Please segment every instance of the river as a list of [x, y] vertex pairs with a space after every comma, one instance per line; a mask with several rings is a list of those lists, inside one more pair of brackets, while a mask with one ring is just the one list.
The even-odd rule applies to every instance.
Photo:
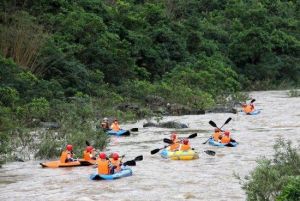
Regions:
[[[17, 162], [5, 164], [0, 171], [0, 200], [24, 200], [67, 200], [88, 201], [92, 200], [135, 201], [184, 200], [223, 201], [231, 200], [242, 201], [246, 200], [245, 192], [241, 189], [241, 185], [233, 174], [237, 173], [243, 177], [256, 167], [256, 159], [261, 156], [271, 157], [274, 152], [272, 147], [276, 139], [281, 137], [285, 139], [300, 141], [300, 115], [300, 98], [288, 98], [288, 91], [265, 91], [261, 92], [252, 92], [250, 97], [256, 99], [255, 106], [262, 111], [259, 115], [248, 116], [243, 114], [213, 113], [202, 115], [193, 115], [164, 117], [162, 121], [173, 120], [188, 124], [189, 128], [180, 130], [159, 128], [141, 128], [145, 120], [123, 126], [128, 129], [135, 127], [139, 127], [139, 132], [135, 133], [128, 137], [112, 137], [107, 149], [108, 152], [116, 151], [126, 155], [125, 161], [142, 154], [145, 160], [137, 162], [137, 166], [133, 167], [133, 176], [111, 181], [90, 181], [87, 176], [97, 170], [92, 167], [84, 167], [49, 169], [44, 169], [39, 166], [40, 161], [28, 161], [23, 163]], [[199, 151], [200, 159], [191, 161], [172, 161], [161, 158], [159, 154], [151, 155], [150, 151], [164, 146], [162, 139], [169, 137], [172, 131], [176, 131], [180, 138], [198, 132], [198, 137], [189, 140], [194, 148]], [[228, 117], [232, 117], [232, 121], [223, 128], [231, 130], [232, 135], [239, 143], [238, 147], [232, 148], [223, 148], [213, 147], [207, 144], [203, 144], [214, 130], [207, 122], [212, 119], [220, 127]], [[212, 150], [216, 152], [216, 156], [210, 156], [203, 152], [205, 150]]]

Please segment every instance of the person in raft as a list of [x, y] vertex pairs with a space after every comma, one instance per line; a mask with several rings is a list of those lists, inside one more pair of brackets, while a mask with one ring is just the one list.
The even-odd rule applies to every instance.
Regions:
[[119, 159], [119, 154], [115, 152], [116, 153], [113, 153], [110, 159], [110, 161], [113, 167], [114, 171], [114, 173], [119, 172], [121, 171], [121, 167], [122, 163], [120, 157]]
[[105, 153], [103, 152], [102, 151], [99, 155], [98, 166], [98, 174], [102, 174], [106, 175], [115, 173], [113, 171], [113, 167], [110, 161], [107, 157]]
[[185, 138], [185, 140], [184, 138], [182, 144], [180, 144], [179, 149], [181, 151], [187, 151], [191, 149], [191, 147], [189, 143], [189, 140]]
[[120, 130], [120, 126], [117, 119], [115, 119], [112, 124], [111, 127], [112, 130], [115, 131], [119, 131]]
[[221, 143], [223, 144], [227, 144], [231, 142], [237, 142], [235, 140], [230, 137], [230, 132], [229, 131], [225, 131], [223, 137], [222, 135]]
[[106, 131], [107, 130], [111, 129], [110, 128], [108, 121], [108, 118], [105, 117], [105, 119], [104, 117], [101, 123], [101, 128]]
[[173, 143], [170, 145], [170, 151], [173, 151], [178, 150], [180, 143], [179, 145], [179, 140], [176, 133], [174, 132], [173, 132], [170, 137], [170, 141], [171, 139]]
[[73, 158], [75, 154], [73, 152], [73, 146], [69, 144], [66, 146], [66, 150], [64, 150], [61, 154], [60, 161], [61, 163], [65, 163], [75, 161], [75, 159]]
[[212, 137], [213, 137], [214, 141], [221, 142], [222, 134], [220, 129], [219, 128], [215, 128], [215, 131]]
[[87, 161], [92, 160], [96, 160], [95, 154], [94, 151], [95, 149], [91, 146], [87, 146], [83, 153], [83, 159]]
[[254, 111], [254, 104], [252, 103], [248, 104], [242, 104], [242, 108], [245, 113], [248, 114]]

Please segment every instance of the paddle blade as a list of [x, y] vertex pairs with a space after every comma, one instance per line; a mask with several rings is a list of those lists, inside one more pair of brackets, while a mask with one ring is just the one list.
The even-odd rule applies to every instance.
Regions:
[[204, 152], [209, 155], [214, 156], [215, 156], [216, 152], [215, 152], [211, 150], [205, 150]]
[[132, 128], [131, 131], [134, 132], [138, 132], [138, 128]]
[[155, 149], [151, 151], [151, 155], [158, 153], [161, 149]]
[[201, 144], [206, 144], [209, 140], [211, 138], [207, 139], [204, 143]]
[[88, 142], [86, 139], [86, 145], [89, 146], [90, 146], [89, 140]]
[[189, 139], [197, 137], [197, 133], [193, 133], [195, 134], [192, 134], [188, 137]]
[[169, 139], [165, 138], [163, 140], [164, 142], [169, 144], [173, 144], [173, 141]]
[[252, 99], [250, 103], [252, 103], [256, 101], [255, 99]]
[[230, 116], [225, 122], [224, 125], [230, 122], [232, 119]]
[[215, 124], [216, 123], [211, 120], [209, 122], [209, 123], [211, 126], [216, 127], [218, 126]]
[[124, 163], [122, 164], [125, 166], [136, 166], [136, 162], [133, 160], [129, 161], [127, 161]]
[[142, 161], [143, 159], [143, 155], [139, 155], [141, 156], [137, 156], [134, 160], [135, 161]]

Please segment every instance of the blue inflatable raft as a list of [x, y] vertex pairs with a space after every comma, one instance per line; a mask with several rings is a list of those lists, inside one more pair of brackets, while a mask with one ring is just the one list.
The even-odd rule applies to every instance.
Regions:
[[118, 179], [123, 177], [127, 177], [132, 175], [132, 171], [131, 168], [127, 167], [123, 167], [121, 171], [114, 174], [108, 175], [104, 175], [100, 174], [100, 175], [95, 173], [90, 175], [89, 179], [90, 178], [92, 180], [111, 180]]
[[128, 130], [121, 129], [118, 131], [108, 130], [106, 133], [110, 135], [121, 136], [129, 136], [130, 135], [130, 131]]
[[235, 147], [239, 144], [236, 142], [231, 142], [227, 144], [223, 144], [219, 142], [213, 140], [215, 139], [211, 138], [210, 138], [208, 142], [209, 142], [210, 145], [221, 147]]
[[262, 111], [258, 110], [254, 110], [253, 112], [247, 113], [247, 115], [256, 115], [260, 113]]

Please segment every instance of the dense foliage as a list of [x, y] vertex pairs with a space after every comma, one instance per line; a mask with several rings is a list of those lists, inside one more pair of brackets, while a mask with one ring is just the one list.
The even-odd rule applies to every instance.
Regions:
[[[183, 104], [196, 109], [207, 109], [226, 96], [240, 90], [257, 88], [261, 89], [280, 85], [282, 83], [297, 85], [300, 77], [299, 72], [300, 67], [299, 16], [300, 2], [295, 0], [288, 1], [282, 0], [208, 0], [201, 1], [195, 0], [43, 0], [28, 1], [24, 0], [2, 0], [0, 4], [0, 122], [1, 147], [0, 154], [7, 151], [6, 145], [13, 128], [20, 126], [27, 128], [35, 127], [37, 121], [54, 121], [62, 123], [64, 113], [57, 114], [57, 110], [64, 111], [73, 105], [73, 97], [90, 100], [83, 101], [83, 111], [76, 110], [78, 116], [87, 117], [91, 120], [105, 115], [122, 116], [125, 114], [111, 107], [124, 102], [137, 102], [143, 104], [148, 94], [163, 97], [167, 102]], [[146, 108], [136, 114], [126, 113], [132, 118], [141, 117], [149, 112]], [[85, 111], [85, 107], [92, 106], [92, 111]]]
[[300, 171], [299, 167], [300, 163], [300, 158], [299, 149], [293, 148], [290, 141], [286, 142], [281, 139], [279, 139], [274, 147], [275, 153], [274, 157], [270, 159], [263, 158], [258, 161], [258, 165], [255, 170], [251, 172], [244, 182], [243, 189], [247, 190], [246, 191], [248, 201], [269, 201], [273, 200], [282, 201], [296, 201], [300, 199]]

